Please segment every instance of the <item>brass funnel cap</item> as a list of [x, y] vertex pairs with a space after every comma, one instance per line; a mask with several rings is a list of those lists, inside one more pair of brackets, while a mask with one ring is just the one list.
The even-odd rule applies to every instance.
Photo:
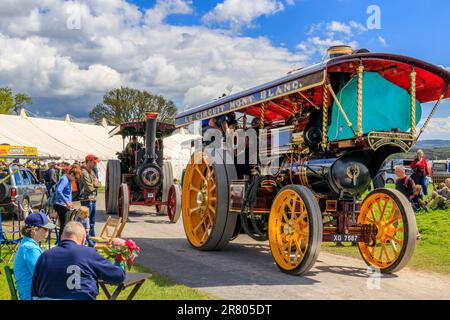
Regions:
[[353, 52], [353, 48], [347, 45], [335, 45], [337, 46], [333, 46], [328, 49], [327, 52], [330, 58], [332, 58], [344, 55], [352, 54]]

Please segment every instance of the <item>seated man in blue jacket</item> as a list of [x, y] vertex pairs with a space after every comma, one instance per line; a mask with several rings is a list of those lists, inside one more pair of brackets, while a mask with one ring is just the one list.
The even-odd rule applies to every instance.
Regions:
[[61, 237], [61, 244], [47, 251], [40, 256], [35, 268], [33, 279], [31, 296], [35, 299], [62, 299], [85, 300], [95, 300], [98, 294], [98, 280], [102, 280], [108, 283], [115, 284], [119, 284], [125, 280], [125, 271], [120, 267], [114, 265], [107, 259], [103, 257], [94, 249], [85, 246], [86, 233], [84, 228], [79, 222], [71, 221], [66, 224]]

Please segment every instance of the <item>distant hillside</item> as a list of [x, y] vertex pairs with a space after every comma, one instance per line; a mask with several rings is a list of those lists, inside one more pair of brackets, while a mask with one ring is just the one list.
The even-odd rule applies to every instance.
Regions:
[[422, 140], [417, 142], [415, 146], [415, 149], [419, 149], [428, 148], [428, 149], [433, 148], [450, 148], [450, 140], [443, 140], [436, 139], [432, 140]]
[[437, 160], [450, 159], [450, 140], [439, 140], [422, 140], [416, 143], [413, 149], [408, 153], [404, 153], [396, 154], [390, 157], [390, 159], [394, 159], [401, 158], [410, 159], [414, 158], [418, 149], [422, 149], [425, 154], [427, 159], [432, 160]]
[[446, 159], [450, 159], [450, 140], [441, 140], [435, 139], [437, 140], [423, 140], [416, 143], [414, 150], [422, 149], [426, 155], [427, 159], [431, 160]]

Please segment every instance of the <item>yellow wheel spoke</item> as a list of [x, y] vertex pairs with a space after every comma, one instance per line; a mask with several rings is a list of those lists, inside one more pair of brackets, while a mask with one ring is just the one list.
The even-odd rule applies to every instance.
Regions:
[[386, 263], [387, 262], [390, 262], [391, 260], [389, 253], [387, 249], [387, 247], [386, 243], [383, 243], [383, 247], [382, 247], [384, 251], [385, 255], [387, 259]]
[[201, 243], [202, 242], [206, 239], [205, 238], [208, 234], [208, 232], [212, 224], [212, 222], [211, 220], [205, 228], [204, 233], [201, 239]]
[[193, 233], [196, 234], [196, 233], [200, 227], [201, 226], [203, 225], [206, 219], [205, 217], [207, 216], [203, 216], [200, 222], [201, 223], [198, 223], [196, 227], [193, 229]]
[[394, 240], [392, 239], [390, 240], [389, 240], [393, 249], [395, 256], [396, 257], [398, 256], [399, 252], [397, 248], [397, 246]]
[[281, 211], [282, 216], [287, 224], [288, 221], [289, 223], [289, 218], [288, 220], [286, 213], [284, 209], [280, 209]]
[[396, 243], [397, 243], [401, 246], [403, 246], [403, 241], [398, 239], [394, 237], [391, 239], [391, 240], [395, 242]]
[[383, 253], [383, 248], [381, 248], [379, 253], [378, 260], [380, 260], [381, 262]]
[[189, 191], [193, 191], [197, 193], [199, 193], [202, 191], [200, 189], [196, 188], [196, 187], [191, 185], [189, 188]]
[[374, 222], [377, 221], [376, 217], [374, 213], [373, 208], [371, 208], [369, 212], [371, 213], [372, 217]]
[[194, 208], [190, 208], [189, 211], [189, 215], [192, 215], [193, 212], [197, 212], [198, 211], [202, 208], [201, 207], [198, 207]]
[[388, 206], [388, 205], [390, 202], [390, 200], [386, 200], [385, 198], [385, 204], [382, 211], [380, 219], [381, 222], [381, 218], [384, 222], [385, 220], [385, 216], [386, 210]]
[[288, 248], [288, 252], [287, 250], [288, 255], [287, 256], [289, 264], [291, 261], [292, 245], [292, 238], [289, 239]]
[[195, 168], [197, 172], [200, 176], [201, 179], [205, 181], [207, 181], [206, 177], [205, 177], [203, 172], [201, 172], [201, 169], [200, 171], [198, 164]]
[[[396, 215], [392, 215], [390, 220], [386, 223], [386, 227], [387, 226], [399, 221], [401, 217], [401, 214], [399, 213]], [[394, 210], [397, 212], [398, 212], [398, 209]]]

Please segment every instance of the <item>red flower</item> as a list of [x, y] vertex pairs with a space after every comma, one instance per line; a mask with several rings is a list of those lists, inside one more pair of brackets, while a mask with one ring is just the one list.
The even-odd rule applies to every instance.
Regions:
[[136, 250], [137, 248], [136, 243], [132, 240], [127, 240], [126, 239], [125, 244], [130, 251]]
[[117, 253], [115, 256], [115, 257], [118, 261], [123, 262], [124, 260], [124, 259], [121, 254]]

